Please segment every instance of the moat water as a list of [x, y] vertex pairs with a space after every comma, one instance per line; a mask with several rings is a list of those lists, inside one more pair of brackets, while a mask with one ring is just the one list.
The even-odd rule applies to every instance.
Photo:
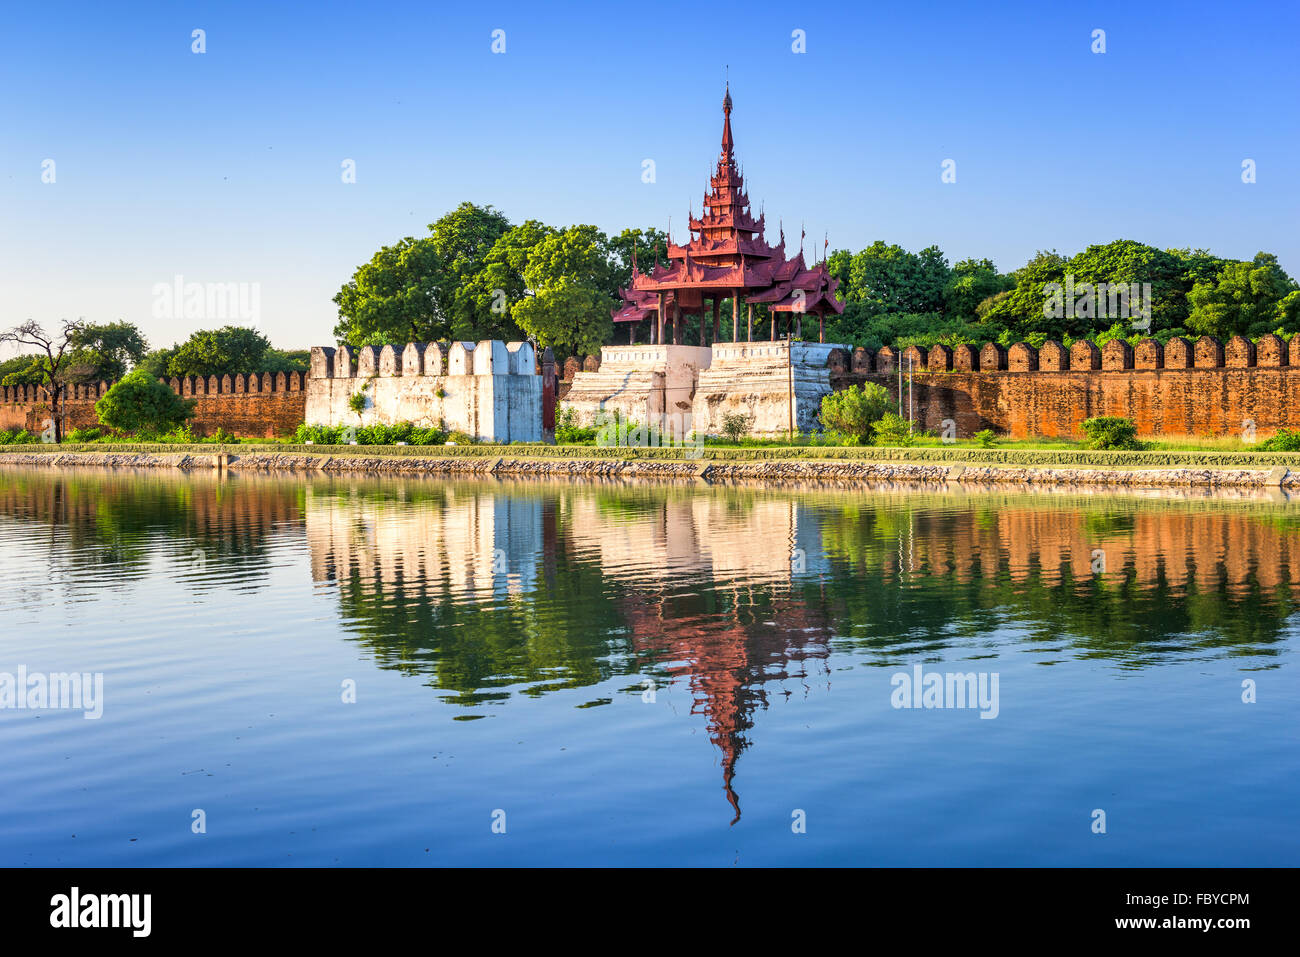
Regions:
[[[1300, 615], [1300, 501], [1257, 495], [987, 491], [910, 487], [844, 490], [581, 482], [396, 480], [0, 468], [0, 734], [6, 781], [0, 793], [0, 865], [57, 865], [1295, 865], [1300, 862]], [[51, 707], [59, 673], [91, 675], [79, 707]]]

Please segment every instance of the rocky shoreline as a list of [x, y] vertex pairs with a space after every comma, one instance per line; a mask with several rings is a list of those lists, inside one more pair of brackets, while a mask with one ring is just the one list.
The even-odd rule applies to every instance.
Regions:
[[940, 484], [954, 482], [973, 485], [1120, 486], [1134, 488], [1186, 487], [1271, 488], [1300, 486], [1300, 473], [1281, 467], [1270, 469], [1153, 468], [1149, 469], [1082, 468], [889, 463], [849, 461], [782, 460], [770, 461], [566, 459], [513, 456], [445, 457], [342, 455], [261, 452], [230, 454], [76, 452], [0, 453], [0, 466], [163, 468], [186, 470], [230, 469], [234, 471], [457, 475], [507, 475], [517, 477], [584, 477], [755, 482], [824, 481], [847, 483], [907, 482]]

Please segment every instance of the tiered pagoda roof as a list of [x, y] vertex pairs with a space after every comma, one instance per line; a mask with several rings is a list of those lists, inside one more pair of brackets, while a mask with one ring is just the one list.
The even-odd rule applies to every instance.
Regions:
[[611, 313], [615, 322], [637, 321], [655, 314], [662, 294], [665, 306], [677, 306], [692, 312], [702, 308], [705, 296], [715, 299], [738, 295], [753, 303], [762, 303], [775, 312], [842, 313], [845, 306], [834, 297], [838, 281], [830, 276], [825, 261], [808, 266], [801, 250], [794, 258], [786, 259], [784, 230], [776, 247], [765, 242], [765, 215], [753, 218], [741, 171], [736, 164], [730, 117], [733, 106], [728, 87], [723, 103], [724, 119], [721, 151], [700, 216], [689, 216], [690, 239], [684, 247], [668, 241], [668, 266], [657, 263], [650, 272], [641, 272], [634, 261], [631, 286], [619, 291], [624, 303]]

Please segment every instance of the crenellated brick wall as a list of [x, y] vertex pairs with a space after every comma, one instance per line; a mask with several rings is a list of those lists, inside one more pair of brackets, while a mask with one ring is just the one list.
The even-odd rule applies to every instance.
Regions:
[[[306, 380], [304, 372], [162, 379], [178, 394], [196, 400], [195, 414], [190, 423], [197, 435], [208, 435], [220, 428], [236, 435], [268, 438], [291, 433], [306, 417]], [[0, 429], [24, 428], [33, 433], [40, 432], [49, 415], [49, 401], [44, 389], [36, 386], [0, 387]], [[94, 408], [95, 402], [112, 387], [109, 382], [70, 386], [66, 401], [67, 429], [93, 427], [99, 424]]]
[[1120, 416], [1134, 419], [1141, 434], [1181, 436], [1238, 435], [1249, 421], [1262, 438], [1282, 427], [1300, 428], [1300, 335], [1287, 342], [1273, 334], [1254, 342], [1237, 336], [1222, 344], [1211, 336], [1192, 341], [1175, 337], [1164, 346], [1148, 338], [1134, 347], [1115, 339], [1099, 349], [1090, 342], [1077, 342], [1068, 350], [1050, 339], [1038, 350], [1022, 342], [1005, 349], [997, 345], [894, 349], [887, 346], [876, 352], [861, 348], [832, 359], [836, 389], [871, 380], [885, 386], [897, 402], [900, 367], [903, 371], [903, 406], [908, 406], [907, 369], [912, 368], [912, 402], [919, 425], [940, 432], [945, 418], [954, 420], [959, 438], [987, 428], [1017, 438], [1036, 436], [1080, 439], [1082, 421], [1093, 416]]

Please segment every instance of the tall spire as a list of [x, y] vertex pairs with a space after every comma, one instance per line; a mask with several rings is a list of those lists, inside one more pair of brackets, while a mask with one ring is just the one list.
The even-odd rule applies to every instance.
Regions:
[[729, 93], [729, 80], [728, 80], [723, 102], [724, 118], [724, 126], [722, 138], [722, 157], [730, 162], [733, 156], [734, 143], [730, 123], [730, 116], [732, 109], [732, 100]]

